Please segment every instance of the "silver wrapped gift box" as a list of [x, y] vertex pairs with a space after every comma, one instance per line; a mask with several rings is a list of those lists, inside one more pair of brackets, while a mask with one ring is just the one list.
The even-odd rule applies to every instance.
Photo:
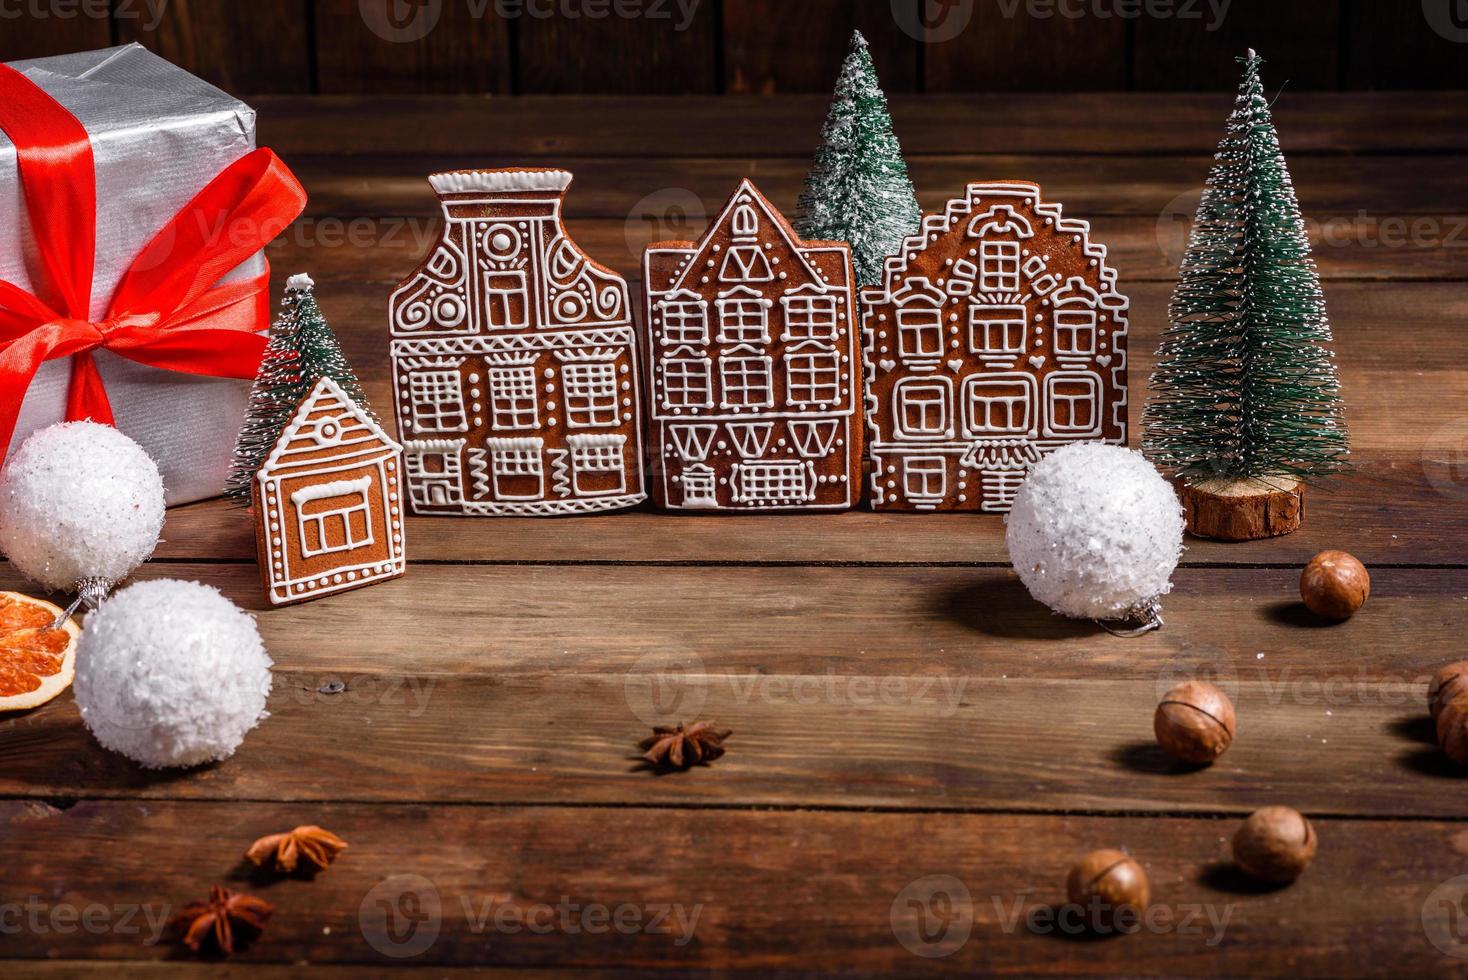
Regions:
[[[92, 317], [101, 318], [124, 271], [147, 243], [221, 171], [256, 148], [255, 110], [135, 44], [117, 48], [10, 63], [72, 113], [91, 136], [96, 166], [98, 213]], [[216, 496], [221, 492], [249, 395], [249, 381], [193, 376], [152, 368], [98, 349], [94, 354], [119, 428], [136, 441], [159, 463], [170, 505]], [[0, 132], [0, 278], [31, 291], [26, 255], [35, 251], [18, 176], [15, 145]], [[64, 419], [69, 377], [69, 358], [45, 362], [27, 392], [7, 455], [32, 432]], [[262, 253], [224, 278], [226, 282], [261, 275], [266, 264]]]

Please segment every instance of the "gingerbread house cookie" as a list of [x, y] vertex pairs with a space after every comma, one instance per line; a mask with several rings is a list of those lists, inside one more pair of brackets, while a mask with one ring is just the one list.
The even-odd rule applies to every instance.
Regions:
[[395, 401], [406, 450], [406, 477], [412, 509], [421, 514], [554, 516], [609, 511], [643, 501], [638, 364], [626, 281], [584, 255], [562, 225], [562, 202], [573, 176], [560, 170], [515, 169], [442, 173], [429, 179], [442, 201], [446, 225], [442, 239], [423, 266], [394, 292], [389, 312]]
[[649, 246], [644, 257], [644, 289], [653, 499], [659, 507], [680, 511], [840, 510], [859, 501], [863, 430], [859, 413], [861, 376], [850, 249], [846, 243], [802, 241], [782, 214], [746, 179], [699, 242], [665, 242]]
[[254, 489], [258, 558], [267, 597], [275, 607], [297, 603], [402, 576], [406, 566], [401, 485], [402, 449], [332, 378], [322, 377], [303, 400], [257, 474]]
[[1039, 185], [1027, 182], [973, 183], [941, 212], [924, 218], [922, 233], [907, 240], [900, 254], [886, 260], [882, 284], [862, 291], [864, 354], [867, 377], [866, 409], [872, 464], [872, 499], [875, 510], [1007, 512], [1030, 467], [1045, 454], [1070, 442], [1127, 443], [1127, 299], [1117, 291], [1115, 270], [1106, 264], [1106, 248], [1091, 241], [1087, 222], [1062, 217], [1060, 205], [1042, 202]]

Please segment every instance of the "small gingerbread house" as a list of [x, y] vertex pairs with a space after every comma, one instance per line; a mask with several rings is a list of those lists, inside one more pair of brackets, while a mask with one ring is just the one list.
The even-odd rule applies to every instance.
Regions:
[[259, 563], [267, 595], [272, 605], [287, 605], [401, 576], [406, 567], [401, 486], [402, 448], [333, 380], [324, 376], [303, 400], [258, 473], [254, 487]]
[[1064, 217], [1060, 205], [1043, 200], [1039, 185], [1021, 180], [969, 184], [964, 194], [924, 220], [921, 233], [906, 240], [899, 254], [886, 259], [882, 283], [862, 290], [868, 436], [871, 449], [874, 510], [1007, 512], [1034, 463], [1061, 446], [1078, 441], [1126, 445], [1128, 301], [1117, 289], [1117, 274], [1085, 221]]
[[852, 507], [859, 501], [862, 457], [861, 372], [850, 247], [844, 242], [805, 242], [751, 181], [744, 179], [700, 241], [650, 244], [645, 253], [643, 282], [647, 329], [650, 452], [654, 461], [653, 502], [674, 511], [835, 510]]

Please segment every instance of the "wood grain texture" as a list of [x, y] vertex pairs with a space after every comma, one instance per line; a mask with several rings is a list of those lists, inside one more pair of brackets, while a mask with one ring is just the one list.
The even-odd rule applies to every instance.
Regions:
[[[163, 15], [155, 25], [148, 16], [117, 18], [118, 40], [139, 43], [190, 72], [235, 94], [311, 92], [312, 82], [307, 0], [252, 0], [248, 3], [221, 3], [216, 0], [173, 0], [160, 8]], [[142, 15], [147, 5], [135, 2], [127, 5]]]
[[43, 4], [39, 9], [47, 16], [36, 16], [34, 11], [19, 5], [7, 9], [0, 19], [0, 63], [69, 53], [105, 47], [114, 42], [111, 23], [106, 13], [107, 3], [99, 4], [94, 0], [89, 6], [74, 5], [64, 8], [57, 6], [52, 9]]
[[[1135, 22], [1135, 58], [1132, 87], [1141, 90], [1178, 91], [1230, 91], [1236, 89], [1242, 77], [1242, 67], [1236, 60], [1253, 47], [1265, 58], [1263, 74], [1270, 97], [1283, 90], [1287, 99], [1299, 90], [1332, 90], [1338, 88], [1341, 54], [1339, 49], [1341, 0], [1295, 0], [1284, 4], [1173, 5], [1169, 16], [1139, 16]], [[1374, 4], [1383, 10], [1392, 5]], [[1400, 10], [1391, 16], [1401, 20]]]
[[771, 95], [793, 92], [831, 93], [849, 47], [852, 31], [861, 31], [868, 43], [885, 92], [912, 92], [918, 85], [918, 42], [896, 27], [891, 0], [804, 0], [798, 4], [780, 0], [725, 0], [723, 5], [724, 87], [726, 92]]
[[[320, 100], [283, 97], [257, 99], [263, 143], [284, 154], [442, 154], [513, 157], [519, 160], [613, 155], [748, 156], [810, 156], [829, 106], [829, 95], [790, 95], [772, 100], [755, 97], [651, 96], [630, 101], [611, 97], [491, 99], [462, 96], [425, 101], [423, 96], [335, 97]], [[1061, 98], [1041, 93], [940, 96], [892, 96], [895, 130], [908, 154], [1211, 154], [1222, 133], [1232, 101], [1233, 89], [1193, 95], [1142, 93], [1120, 98], [1114, 93], [1080, 93]], [[1394, 92], [1342, 94], [1300, 91], [1278, 101], [1272, 110], [1287, 154], [1468, 152], [1468, 127], [1462, 126], [1461, 98]]]
[[925, 47], [923, 56], [924, 90], [931, 92], [1089, 92], [1127, 88], [1127, 54], [1129, 24], [1102, 5], [1064, 4], [1028, 4], [1022, 1], [982, 3], [942, 0], [923, 5]]
[[[235, 883], [263, 895], [279, 908], [262, 939], [238, 957], [237, 969], [272, 963], [352, 964], [375, 973], [395, 963], [367, 941], [368, 933], [391, 950], [357, 912], [366, 899], [400, 900], [410, 891], [423, 908], [438, 908], [437, 931], [418, 965], [771, 971], [797, 954], [830, 970], [896, 975], [1016, 972], [1059, 975], [1136, 974], [1140, 965], [1164, 974], [1225, 975], [1269, 973], [1287, 958], [1292, 975], [1462, 976], [1465, 967], [1431, 944], [1422, 928], [1423, 907], [1448, 874], [1439, 857], [1463, 851], [1463, 824], [1320, 820], [1321, 856], [1301, 881], [1282, 891], [1251, 888], [1229, 869], [1226, 840], [1234, 821], [930, 814], [706, 812], [600, 809], [234, 805], [87, 802], [59, 812], [34, 803], [0, 803], [0, 825], [17, 851], [50, 856], [16, 870], [15, 892], [43, 892], [43, 917], [60, 904], [144, 905], [155, 915], [232, 876], [243, 847], [257, 836], [307, 819], [332, 827], [352, 843], [339, 862], [313, 882]], [[1149, 873], [1159, 928], [1090, 942], [1026, 924], [1029, 910], [1062, 902], [1067, 862], [1100, 845], [1127, 847]], [[6, 944], [12, 955], [155, 961], [172, 954], [170, 945], [145, 946], [144, 934], [20, 934]], [[930, 874], [949, 874], [964, 885], [947, 924], [919, 880]], [[514, 923], [537, 906], [550, 906], [536, 932]], [[586, 906], [628, 910], [604, 924], [586, 914]], [[49, 871], [71, 883], [54, 894]], [[930, 946], [915, 937], [923, 914]], [[923, 953], [915, 956], [898, 940], [899, 931]], [[665, 861], [670, 846], [685, 854], [676, 864]], [[42, 962], [37, 976], [59, 975]], [[1449, 913], [1431, 909], [1435, 925]]]
[[[1169, 247], [1180, 250], [1212, 162], [1211, 155], [1173, 156], [907, 154], [909, 169], [925, 211], [939, 209], [971, 180], [1023, 177], [1040, 183], [1047, 197], [1063, 202], [1068, 212], [1089, 217], [1104, 215], [1156, 216], [1167, 224]], [[691, 235], [721, 207], [738, 180], [748, 175], [771, 200], [793, 205], [803, 187], [811, 159], [802, 155], [783, 157], [566, 157], [555, 162], [576, 176], [568, 200], [578, 217], [657, 218], [657, 234]], [[1412, 220], [1460, 212], [1468, 198], [1468, 157], [1457, 155], [1336, 157], [1301, 155], [1289, 160], [1294, 184], [1308, 219], [1334, 232], [1364, 219], [1407, 219], [1407, 227], [1388, 226], [1399, 238], [1411, 233]], [[426, 181], [429, 174], [448, 170], [521, 166], [526, 159], [507, 155], [444, 155], [354, 156], [290, 155], [289, 164], [310, 192], [307, 215], [345, 217], [396, 215], [435, 216], [440, 208]], [[1454, 229], [1442, 222], [1437, 235], [1446, 247], [1468, 249], [1468, 228]], [[811, 153], [819, 134], [811, 132]]]
[[314, 0], [319, 91], [330, 93], [507, 93], [512, 89], [510, 28], [493, 3], [400, 4], [399, 0], [369, 0], [367, 4], [344, 3], [333, 0]]
[[[622, 4], [528, 3], [514, 25], [518, 70], [515, 92], [529, 94], [602, 93], [631, 94], [713, 93], [719, 90], [717, 47], [717, 10], [714, 3], [664, 0], [632, 0]], [[687, 134], [680, 134], [677, 142], [686, 142]], [[645, 142], [644, 150], [656, 150]]]
[[1468, 88], [1468, 18], [1460, 5], [1444, 0], [1431, 0], [1422, 4], [1385, 4], [1354, 0], [1345, 0], [1346, 22], [1343, 87], [1353, 89]]

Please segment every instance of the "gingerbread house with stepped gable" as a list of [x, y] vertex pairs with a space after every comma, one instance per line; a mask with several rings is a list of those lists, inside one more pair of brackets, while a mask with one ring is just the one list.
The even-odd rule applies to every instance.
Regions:
[[406, 565], [401, 484], [402, 448], [383, 431], [371, 414], [351, 399], [333, 379], [323, 376], [302, 401], [257, 474], [253, 488], [256, 515], [258, 559], [267, 596], [273, 606], [290, 605], [404, 575]]
[[645, 338], [652, 496], [658, 507], [678, 511], [840, 510], [859, 502], [863, 430], [859, 412], [861, 376], [850, 249], [846, 243], [802, 241], [782, 215], [745, 179], [699, 242], [664, 242], [649, 246], [644, 257]]
[[391, 356], [399, 429], [405, 442], [407, 483], [412, 509], [419, 514], [555, 516], [628, 508], [644, 500], [637, 354], [627, 284], [620, 276], [586, 256], [569, 237], [562, 223], [562, 203], [573, 176], [561, 170], [526, 170], [450, 172], [429, 179], [442, 201], [446, 227], [441, 241], [421, 268], [392, 294], [390, 310]]
[[1062, 217], [1061, 206], [1044, 202], [1034, 182], [973, 183], [941, 213], [925, 217], [921, 234], [905, 241], [901, 254], [887, 258], [882, 285], [862, 290], [867, 425], [873, 469], [871, 485], [875, 510], [1006, 512], [1032, 465], [1058, 446], [1079, 441], [1127, 443], [1127, 299], [1116, 290], [1116, 271], [1106, 264], [1106, 248], [1091, 241], [1087, 222]]

